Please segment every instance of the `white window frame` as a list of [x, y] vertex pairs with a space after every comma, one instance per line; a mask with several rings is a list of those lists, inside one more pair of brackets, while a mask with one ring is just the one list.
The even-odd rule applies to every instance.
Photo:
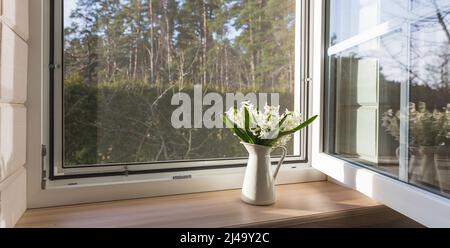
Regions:
[[[326, 0], [315, 0], [313, 8], [314, 29], [313, 34], [313, 73], [312, 114], [319, 114], [319, 122], [313, 123], [312, 132], [312, 167], [317, 169], [331, 177], [332, 181], [343, 184], [360, 192], [374, 199], [428, 227], [450, 227], [450, 199], [441, 196], [427, 191], [406, 183], [389, 177], [368, 169], [364, 168], [327, 154], [323, 152], [324, 124], [324, 89], [325, 61], [327, 54], [325, 40], [325, 36]], [[378, 32], [384, 32], [388, 28], [379, 28]], [[366, 37], [359, 37], [363, 39], [369, 39]], [[372, 33], [368, 32], [368, 37]], [[404, 177], [403, 172], [401, 176]]]
[[[48, 179], [48, 156], [42, 156], [41, 145], [48, 145], [49, 135], [49, 117], [48, 113], [49, 99], [49, 72], [48, 68], [49, 62], [49, 0], [44, 0], [30, 1], [30, 66], [28, 87], [29, 91], [28, 108], [28, 116], [29, 120], [27, 128], [29, 134], [27, 138], [28, 200], [28, 207], [33, 208], [114, 200], [167, 195], [241, 188], [245, 167], [206, 170], [166, 172], [162, 173], [104, 177], [60, 179], [52, 181]], [[310, 166], [310, 162], [306, 163], [296, 163], [283, 165], [277, 179], [277, 184], [283, 184], [326, 180], [326, 176]], [[307, 78], [297, 78], [296, 87], [307, 87]], [[310, 67], [302, 63], [307, 58], [296, 51], [296, 62], [301, 61], [302, 67]], [[296, 50], [308, 51], [304, 44], [296, 44]], [[311, 149], [308, 149], [308, 157], [311, 158]], [[311, 134], [305, 142], [311, 142]], [[296, 32], [297, 40], [300, 36], [299, 32]], [[298, 4], [304, 0], [296, 0]], [[298, 25], [301, 21], [297, 17]]]

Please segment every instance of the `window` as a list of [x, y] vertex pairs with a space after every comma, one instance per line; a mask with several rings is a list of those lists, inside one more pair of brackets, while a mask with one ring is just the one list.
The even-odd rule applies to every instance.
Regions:
[[448, 197], [450, 196], [450, 35], [450, 0], [351, 0], [345, 1], [327, 0], [327, 53], [325, 104], [326, 122], [325, 120], [324, 152], [383, 173], [387, 175]]
[[[222, 112], [250, 93], [257, 93], [257, 103], [261, 106], [266, 102], [280, 105], [281, 112], [286, 108], [298, 110], [306, 115], [307, 87], [299, 82], [306, 76], [300, 70], [300, 41], [304, 34], [300, 35], [300, 13], [303, 8], [294, 0], [243, 1], [239, 0], [216, 1], [152, 0], [53, 0], [52, 5], [51, 35], [50, 136], [50, 172], [54, 177], [94, 173], [154, 172], [184, 168], [201, 168], [205, 166], [241, 166], [245, 164], [246, 152], [228, 130], [221, 128], [205, 128], [205, 124], [195, 118], [205, 116], [212, 105], [220, 104]], [[179, 107], [179, 92], [192, 99], [189, 124], [179, 128], [172, 123], [174, 113]], [[289, 162], [305, 162], [307, 152], [305, 143], [306, 132], [296, 136], [289, 145]], [[223, 102], [215, 102], [204, 99], [209, 93], [222, 96]], [[210, 120], [216, 124], [219, 116], [214, 115]], [[235, 98], [226, 95], [231, 92]]]

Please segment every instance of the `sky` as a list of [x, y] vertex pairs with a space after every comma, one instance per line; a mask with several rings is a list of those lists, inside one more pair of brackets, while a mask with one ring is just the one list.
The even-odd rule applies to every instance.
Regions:
[[70, 15], [73, 9], [74, 10], [76, 8], [76, 4], [77, 0], [64, 0], [64, 25], [67, 27], [71, 25], [73, 21], [71, 20]]

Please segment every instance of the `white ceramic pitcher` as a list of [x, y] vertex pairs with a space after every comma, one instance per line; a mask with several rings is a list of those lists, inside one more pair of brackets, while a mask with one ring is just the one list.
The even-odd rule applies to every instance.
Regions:
[[[265, 146], [246, 143], [242, 143], [249, 153], [249, 157], [246, 169], [241, 195], [242, 201], [254, 205], [269, 205], [275, 203], [276, 197], [274, 186], [274, 181], [287, 153], [286, 148], [282, 146], [274, 148]], [[271, 159], [270, 155], [273, 150], [278, 148], [283, 149], [283, 153], [279, 161], [274, 173], [272, 173], [271, 163]]]

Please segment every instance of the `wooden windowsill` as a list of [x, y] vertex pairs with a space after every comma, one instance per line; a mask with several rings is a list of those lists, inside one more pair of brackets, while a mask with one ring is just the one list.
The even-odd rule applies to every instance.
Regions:
[[384, 227], [420, 227], [417, 223], [355, 191], [329, 182], [315, 182], [311, 183], [296, 184], [277, 186], [278, 199], [275, 205], [263, 207], [249, 205], [240, 201], [240, 190], [233, 190], [139, 199], [38, 209], [27, 210], [16, 227]]

